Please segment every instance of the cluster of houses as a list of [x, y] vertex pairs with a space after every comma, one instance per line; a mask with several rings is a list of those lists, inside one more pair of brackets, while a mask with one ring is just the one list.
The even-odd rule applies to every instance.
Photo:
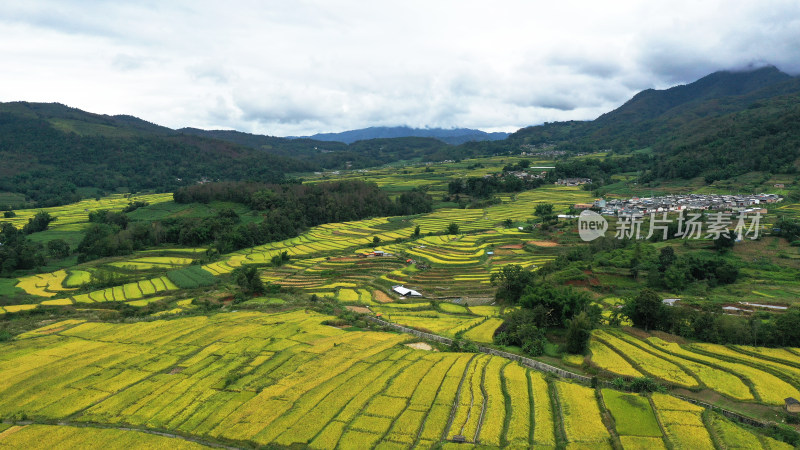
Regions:
[[[516, 177], [524, 180], [541, 179], [545, 178], [547, 175], [547, 170], [539, 172], [533, 173], [525, 171], [515, 171], [505, 172], [502, 176], [516, 176]], [[492, 177], [492, 175], [487, 175], [483, 178], [488, 178]]]
[[393, 256], [393, 254], [380, 250], [374, 250], [374, 251], [366, 253], [360, 253], [356, 255], [361, 258], [365, 258], [382, 257]]
[[596, 199], [593, 204], [576, 204], [574, 209], [587, 209], [592, 208], [599, 209], [602, 215], [619, 216], [688, 210], [708, 210], [737, 211], [743, 209], [747, 212], [758, 212], [765, 213], [764, 205], [780, 202], [784, 199], [776, 194], [767, 194], [739, 195], [691, 194], [682, 194], [643, 198], [635, 197], [627, 199]]
[[566, 178], [564, 179], [559, 179], [553, 184], [563, 186], [577, 186], [587, 184], [591, 184], [593, 179], [587, 178]]

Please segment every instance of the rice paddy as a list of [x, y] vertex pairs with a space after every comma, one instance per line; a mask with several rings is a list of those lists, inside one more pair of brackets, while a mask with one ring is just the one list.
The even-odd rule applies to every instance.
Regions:
[[[121, 443], [136, 439], [121, 428], [133, 427], [200, 438], [208, 442], [324, 448], [426, 448], [461, 435], [467, 442], [492, 447], [612, 448], [618, 439], [624, 448], [703, 448], [718, 442], [756, 442], [765, 447], [779, 445], [717, 417], [709, 421], [697, 407], [667, 395], [640, 396], [607, 389], [597, 390], [539, 373], [502, 358], [486, 355], [410, 349], [404, 334], [342, 330], [322, 324], [333, 317], [297, 310], [280, 297], [249, 298], [242, 305], [291, 310], [283, 313], [231, 312], [189, 317], [175, 316], [198, 308], [194, 294], [175, 294], [215, 283], [242, 265], [258, 264], [261, 279], [304, 294], [333, 299], [356, 311], [375, 314], [386, 320], [444, 336], [490, 345], [507, 309], [494, 304], [490, 276], [511, 263], [534, 269], [560, 255], [559, 242], [531, 240], [531, 234], [499, 226], [505, 220], [526, 221], [540, 202], [554, 203], [558, 209], [589, 200], [587, 190], [549, 186], [503, 198], [504, 203], [481, 209], [439, 209], [432, 213], [407, 218], [377, 218], [317, 226], [297, 237], [231, 253], [203, 266], [193, 264], [206, 249], [151, 249], [120, 258], [20, 278], [15, 285], [44, 306], [93, 309], [114, 301], [141, 308], [156, 302], [171, 302], [145, 321], [114, 324], [73, 319], [46, 325], [0, 346], [0, 418], [31, 418], [35, 424], [0, 430], [0, 445], [22, 445], [49, 433], [75, 445], [90, 441], [99, 430], [40, 424], [64, 421], [113, 427], [96, 439], [118, 439]], [[605, 330], [595, 332], [587, 356], [577, 355], [566, 361], [574, 370], [597, 369], [603, 376], [631, 378], [648, 375], [671, 387], [713, 391], [733, 401], [779, 406], [787, 396], [800, 397], [800, 374], [794, 350], [669, 343], [657, 338], [640, 339], [619, 331]], [[136, 276], [135, 280], [101, 289], [86, 289], [98, 268]], [[22, 313], [38, 307], [34, 303], [0, 306], [0, 315]], [[426, 299], [403, 298], [391, 289], [398, 284], [421, 292]], [[53, 224], [77, 227], [84, 217], [77, 213]], [[291, 259], [278, 268], [265, 265], [284, 251]], [[452, 222], [459, 225], [459, 235], [438, 235]], [[152, 442], [151, 446], [194, 444], [171, 440]], [[410, 186], [399, 177], [386, 183], [398, 188]], [[612, 309], [618, 301], [610, 298], [600, 302]], [[423, 235], [412, 236], [418, 225]]]
[[798, 369], [790, 364], [769, 359], [766, 355], [793, 355], [789, 350], [767, 349], [749, 352], [733, 350], [723, 346], [704, 344], [681, 345], [667, 342], [655, 337], [642, 340], [620, 332], [613, 333], [596, 330], [590, 343], [591, 360], [598, 368], [626, 377], [635, 377], [645, 374], [670, 384], [708, 388], [734, 400], [756, 402], [774, 405], [783, 404], [783, 398], [799, 395]]

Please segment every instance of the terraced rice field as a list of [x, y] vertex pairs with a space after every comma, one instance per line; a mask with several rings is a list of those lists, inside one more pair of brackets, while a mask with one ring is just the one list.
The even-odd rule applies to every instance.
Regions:
[[143, 201], [154, 204], [172, 201], [173, 197], [171, 193], [153, 194], [139, 195], [128, 197], [124, 194], [115, 194], [98, 199], [88, 199], [72, 204], [54, 207], [16, 210], [16, 216], [12, 218], [4, 218], [3, 221], [12, 223], [15, 227], [20, 228], [24, 225], [40, 211], [44, 211], [55, 217], [56, 221], [52, 222], [50, 228], [56, 229], [69, 225], [88, 222], [88, 213], [100, 210], [120, 211], [132, 201]]
[[90, 448], [97, 447], [100, 442], [104, 449], [115, 449], [124, 450], [132, 448], [167, 448], [181, 450], [213, 448], [183, 439], [163, 436], [138, 431], [107, 428], [81, 427], [62, 425], [50, 425], [30, 424], [32, 425], [12, 426], [5, 430], [0, 426], [0, 447], [15, 448]]
[[[134, 439], [118, 428], [133, 427], [197, 437], [205, 441], [230, 440], [251, 445], [303, 445], [316, 448], [428, 447], [459, 434], [482, 445], [528, 447], [535, 445], [610, 446], [610, 436], [634, 431], [642, 417], [617, 412], [619, 407], [610, 405], [617, 427], [608, 428], [603, 422], [596, 392], [586, 387], [547, 378], [507, 360], [487, 355], [413, 350], [402, 344], [409, 339], [406, 335], [372, 332], [349, 332], [321, 324], [328, 316], [302, 311], [273, 314], [243, 312], [125, 324], [107, 324], [74, 319], [51, 324], [3, 344], [0, 354], [0, 416], [14, 418], [24, 415], [35, 422], [64, 420], [112, 427], [98, 435], [97, 429], [33, 425], [10, 432], [0, 430], [0, 444], [31, 442], [35, 435], [47, 439], [45, 430], [67, 442], [87, 442], [91, 439]], [[691, 411], [692, 432], [709, 435], [692, 406], [672, 397], [654, 398], [655, 412], [667, 426], [666, 442], [672, 445], [685, 442], [678, 432], [685, 423], [671, 419], [674, 411]], [[153, 441], [152, 445], [191, 445], [180, 440], [169, 444]], [[624, 394], [606, 391], [604, 397]], [[563, 432], [556, 426], [563, 421]]]
[[55, 272], [51, 273], [28, 276], [29, 277], [20, 278], [17, 287], [32, 295], [43, 297], [53, 297], [64, 291], [74, 290], [73, 289], [64, 287], [64, 283], [68, 275], [63, 269]]
[[470, 329], [464, 334], [465, 338], [476, 342], [485, 343], [492, 343], [495, 330], [503, 323], [503, 319], [497, 318], [490, 318], [485, 321]]
[[782, 405], [784, 398], [799, 395], [800, 373], [795, 361], [781, 360], [766, 355], [779, 355], [791, 359], [792, 351], [784, 349], [756, 349], [745, 347], [738, 351], [727, 347], [709, 344], [695, 344], [682, 346], [653, 337], [641, 340], [620, 332], [608, 332], [596, 330], [590, 343], [591, 361], [600, 368], [622, 376], [635, 377], [637, 373], [646, 374], [671, 384], [686, 386], [690, 384], [692, 379], [697, 380], [694, 386], [708, 388], [733, 399], [743, 401], [756, 401], [773, 405]]
[[[267, 263], [274, 256], [286, 251], [292, 259], [286, 266], [262, 270], [262, 280], [323, 295], [354, 298], [352, 293], [340, 289], [364, 290], [385, 289], [395, 284], [407, 285], [431, 297], [461, 297], [464, 304], [476, 305], [490, 301], [494, 292], [489, 275], [508, 264], [518, 264], [533, 268], [555, 258], [555, 253], [546, 247], [536, 247], [531, 251], [500, 248], [506, 246], [523, 246], [529, 235], [514, 230], [496, 229], [496, 221], [485, 218], [502, 204], [485, 209], [469, 210], [442, 210], [412, 218], [378, 218], [317, 226], [298, 237], [244, 250], [227, 255], [220, 261], [204, 265], [204, 269], [216, 276], [227, 274], [243, 264]], [[127, 286], [120, 286], [86, 294], [74, 295], [69, 292], [87, 283], [90, 277], [89, 269], [79, 269], [25, 277], [17, 285], [30, 295], [38, 297], [52, 305], [110, 301], [136, 301], [172, 289], [168, 284], [162, 287], [155, 281], [169, 270], [189, 264], [202, 249], [155, 249], [151, 252], [142, 252], [130, 258], [107, 263], [109, 269], [144, 271], [154, 277], [150, 281]], [[57, 220], [54, 224], [84, 224], [89, 210], [122, 208], [128, 202], [123, 196], [106, 198], [88, 208], [84, 201], [57, 211], [78, 211], [63, 222]], [[439, 231], [452, 222], [458, 223], [462, 231], [475, 234], [452, 236], [427, 236], [408, 241], [418, 224], [424, 231]], [[561, 189], [566, 202], [585, 194], [571, 189], [548, 187], [540, 195], [551, 196]], [[353, 258], [353, 254], [370, 252], [374, 249], [383, 250], [397, 256], [382, 258]], [[404, 271], [406, 258], [428, 263], [429, 270]], [[152, 203], [168, 201], [169, 195], [141, 198]], [[539, 194], [518, 195], [525, 201], [534, 202]], [[358, 303], [371, 304], [371, 298], [360, 293]], [[380, 238], [381, 246], [370, 247], [374, 237]]]

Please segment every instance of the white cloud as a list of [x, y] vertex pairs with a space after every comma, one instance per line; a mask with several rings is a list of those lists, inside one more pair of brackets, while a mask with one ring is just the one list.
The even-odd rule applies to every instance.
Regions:
[[0, 3], [0, 61], [0, 100], [56, 101], [97, 113], [130, 114], [171, 127], [231, 128], [275, 135], [298, 135], [382, 125], [455, 126], [511, 130], [545, 121], [591, 119], [623, 103], [639, 90], [689, 82], [712, 71], [772, 63], [793, 74], [800, 72], [800, 5], [794, 1], [614, 2], [565, 1], [553, 4], [515, 0], [492, 2], [441, 0], [436, 2], [410, 1], [225, 1], [135, 2], [59, 0], [11, 1]]

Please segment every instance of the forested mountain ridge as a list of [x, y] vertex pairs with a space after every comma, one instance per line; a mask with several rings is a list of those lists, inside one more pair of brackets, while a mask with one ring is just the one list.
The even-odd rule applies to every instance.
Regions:
[[497, 132], [490, 133], [475, 129], [459, 128], [448, 129], [438, 128], [413, 128], [406, 126], [398, 127], [372, 127], [335, 133], [320, 133], [307, 137], [316, 140], [344, 142], [349, 144], [361, 140], [385, 138], [414, 137], [426, 137], [438, 139], [453, 146], [472, 141], [489, 141], [502, 140], [508, 137], [509, 133]]
[[659, 91], [644, 90], [620, 107], [591, 121], [558, 122], [525, 128], [500, 141], [467, 142], [454, 147], [432, 137], [379, 138], [346, 143], [308, 139], [290, 139], [223, 130], [171, 129], [130, 116], [96, 115], [62, 105], [18, 102], [0, 104], [0, 192], [21, 193], [38, 207], [74, 201], [81, 197], [77, 188], [87, 187], [104, 192], [150, 189], [169, 191], [201, 180], [281, 182], [286, 174], [344, 168], [358, 169], [403, 161], [435, 161], [520, 152], [544, 144], [568, 152], [609, 150], [617, 154], [650, 148], [650, 161], [636, 163], [644, 182], [702, 176], [709, 182], [753, 171], [793, 173], [800, 150], [800, 80], [771, 67], [745, 72], [717, 72], [690, 84]]
[[618, 108], [602, 115], [592, 121], [558, 122], [524, 128], [511, 135], [508, 140], [518, 145], [525, 144], [536, 145], [546, 143], [560, 145], [565, 149], [586, 150], [611, 149], [624, 152], [658, 144], [673, 139], [675, 135], [687, 134], [690, 130], [680, 128], [688, 123], [708, 117], [716, 117], [745, 110], [771, 98], [800, 93], [800, 78], [793, 77], [771, 66], [755, 70], [735, 72], [727, 71], [715, 72], [692, 83], [663, 90], [648, 89], [640, 92]]
[[183, 135], [129, 116], [100, 116], [54, 104], [20, 103], [0, 104], [0, 184], [0, 191], [23, 194], [38, 207], [78, 201], [82, 196], [78, 188], [90, 188], [102, 192], [113, 192], [117, 190], [135, 191], [149, 189], [168, 191], [204, 180], [256, 180], [266, 182], [283, 182], [286, 173], [313, 170], [316, 166], [291, 158], [273, 155], [222, 141]]
[[192, 128], [183, 128], [178, 131], [184, 134], [216, 139], [229, 142], [274, 154], [306, 159], [320, 168], [329, 169], [352, 168], [366, 168], [402, 160], [417, 159], [432, 159], [436, 153], [452, 147], [438, 139], [427, 137], [411, 137], [379, 138], [357, 141], [349, 144], [333, 141], [323, 141], [306, 138], [286, 138], [246, 133], [232, 130], [203, 130]]

